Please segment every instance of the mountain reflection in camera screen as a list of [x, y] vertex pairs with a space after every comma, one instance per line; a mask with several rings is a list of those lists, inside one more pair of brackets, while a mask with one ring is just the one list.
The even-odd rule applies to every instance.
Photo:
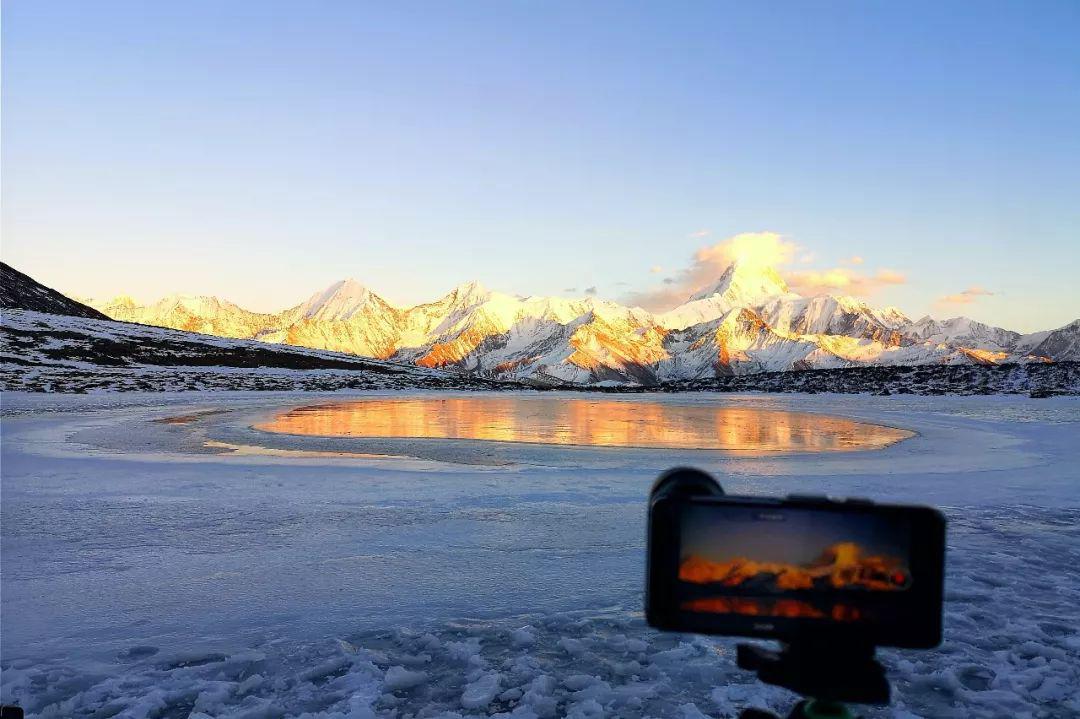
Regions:
[[889, 592], [906, 590], [912, 584], [909, 563], [910, 529], [905, 522], [871, 515], [840, 515], [836, 513], [787, 509], [769, 510], [741, 507], [694, 506], [687, 509], [683, 518], [678, 577], [688, 593], [698, 595], [707, 588], [711, 594], [757, 595], [833, 593], [838, 591]]

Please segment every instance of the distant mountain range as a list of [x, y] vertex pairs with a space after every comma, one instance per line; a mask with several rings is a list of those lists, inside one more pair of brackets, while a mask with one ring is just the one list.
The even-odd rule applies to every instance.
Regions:
[[658, 314], [596, 298], [520, 297], [489, 290], [475, 282], [464, 283], [433, 303], [397, 308], [355, 280], [341, 280], [294, 307], [275, 313], [254, 313], [217, 297], [174, 295], [145, 306], [126, 296], [107, 301], [81, 300], [112, 319], [222, 336], [328, 350], [436, 368], [461, 371], [497, 379], [523, 379], [580, 384], [609, 383], [645, 384], [775, 371], [853, 367], [871, 365], [986, 364], [1080, 360], [1080, 319], [1058, 329], [1024, 335], [961, 317], [940, 321], [925, 317], [914, 322], [896, 308], [877, 308], [850, 296], [803, 297], [792, 292], [774, 270], [735, 263], [717, 281], [693, 293], [684, 304]]
[[[886, 366], [863, 364], [829, 369], [722, 374], [660, 382], [560, 383], [536, 374], [519, 381], [486, 377], [451, 364], [444, 370], [362, 357], [354, 354], [242, 338], [234, 339], [113, 319], [44, 285], [0, 262], [0, 389], [51, 392], [233, 390], [324, 391], [370, 389], [451, 389], [472, 390], [559, 387], [606, 392], [662, 391], [667, 392], [819, 392], [938, 395], [943, 394], [1028, 394], [1033, 397], [1080, 394], [1080, 361], [1033, 361], [986, 364], [975, 361]], [[1061, 331], [1028, 335], [1016, 345], [1067, 349], [1075, 336]], [[175, 317], [206, 330], [207, 317], [199, 318], [189, 310], [200, 303], [190, 302]], [[235, 310], [218, 311], [216, 301], [206, 301], [202, 313], [226, 317], [237, 314]], [[249, 312], [258, 324], [267, 316]]]
[[695, 584], [731, 587], [765, 593], [806, 590], [847, 589], [857, 588], [874, 591], [893, 591], [905, 589], [910, 585], [910, 572], [900, 559], [881, 555], [868, 555], [856, 542], [839, 542], [830, 546], [815, 560], [804, 565], [791, 563], [762, 561], [741, 557], [717, 561], [694, 555], [685, 558], [680, 562], [679, 577], [681, 581]]
[[228, 339], [189, 332], [113, 320], [0, 262], [0, 319], [0, 390], [71, 393], [98, 391], [278, 390], [285, 391], [370, 390], [407, 389], [506, 390], [519, 385], [471, 376], [321, 350], [240, 339]]

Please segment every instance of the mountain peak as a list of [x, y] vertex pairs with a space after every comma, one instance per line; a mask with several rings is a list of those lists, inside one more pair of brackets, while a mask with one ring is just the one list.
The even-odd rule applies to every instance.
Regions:
[[783, 279], [772, 267], [735, 261], [729, 265], [717, 282], [700, 289], [688, 298], [690, 302], [709, 298], [720, 294], [731, 303], [747, 306], [755, 306], [774, 296], [787, 294], [790, 290]]
[[490, 292], [483, 284], [476, 280], [471, 280], [458, 285], [450, 293], [458, 300], [481, 300], [490, 295]]
[[369, 291], [364, 284], [353, 278], [349, 277], [339, 281], [331, 286], [337, 294], [347, 294], [350, 296], [359, 296]]
[[177, 293], [173, 293], [161, 299], [157, 304], [162, 306], [199, 307], [208, 307], [221, 304], [221, 302], [214, 296]]
[[783, 279], [773, 268], [755, 263], [732, 262], [715, 283], [704, 287], [695, 292], [686, 303], [656, 317], [660, 324], [671, 329], [682, 329], [718, 318], [734, 308], [760, 308], [771, 300], [794, 298]]
[[302, 306], [301, 313], [304, 317], [313, 317], [318, 316], [325, 319], [347, 319], [374, 298], [378, 298], [366, 286], [352, 278], [346, 278], [331, 285], [321, 292], [315, 294]]
[[109, 306], [131, 309], [138, 306], [139, 304], [132, 296], [125, 294], [118, 294], [106, 303]]

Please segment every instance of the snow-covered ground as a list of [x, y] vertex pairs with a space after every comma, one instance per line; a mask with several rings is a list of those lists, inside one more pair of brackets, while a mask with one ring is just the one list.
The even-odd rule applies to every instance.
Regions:
[[[334, 457], [326, 451], [365, 451], [366, 446], [296, 444], [309, 454], [212, 453], [203, 442], [286, 447], [249, 429], [254, 419], [280, 407], [326, 400], [315, 394], [215, 393], [64, 396], [3, 393], [0, 696], [42, 717], [438, 717], [509, 715], [520, 717], [732, 716], [747, 705], [785, 710], [795, 697], [735, 668], [732, 640], [656, 634], [641, 618], [645, 497], [658, 470], [686, 461], [717, 472], [729, 493], [817, 492], [939, 504], [950, 517], [945, 642], [938, 651], [882, 651], [894, 683], [894, 704], [867, 715], [907, 717], [1080, 717], [1080, 402], [1077, 398], [644, 395], [626, 396], [627, 402], [709, 403], [836, 414], [912, 429], [918, 436], [877, 452], [760, 457], [693, 452], [516, 447], [492, 449], [482, 443], [448, 441], [381, 448], [413, 458]], [[152, 421], [177, 415], [191, 420], [179, 425]]]

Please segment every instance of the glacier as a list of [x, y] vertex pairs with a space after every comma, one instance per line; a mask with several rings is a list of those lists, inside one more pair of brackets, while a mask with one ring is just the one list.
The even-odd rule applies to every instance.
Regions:
[[935, 651], [881, 651], [894, 685], [894, 705], [865, 712], [869, 717], [1063, 717], [1080, 715], [1080, 448], [1075, 442], [1080, 415], [1078, 398], [705, 395], [623, 397], [622, 401], [716, 404], [824, 413], [910, 429], [918, 435], [880, 452], [784, 456], [531, 447], [498, 466], [476, 462], [483, 444], [448, 442], [426, 459], [230, 454], [204, 446], [208, 437], [254, 438], [253, 418], [291, 406], [387, 393], [334, 394], [205, 392], [68, 395], [4, 392], [2, 411], [2, 532], [0, 700], [21, 703], [32, 717], [460, 717], [730, 717], [748, 705], [783, 710], [796, 698], [735, 668], [733, 640], [655, 633], [641, 617], [645, 497], [657, 472], [673, 463], [693, 463], [718, 474], [729, 492], [773, 494], [812, 492], [939, 504], [949, 518], [944, 645]]

